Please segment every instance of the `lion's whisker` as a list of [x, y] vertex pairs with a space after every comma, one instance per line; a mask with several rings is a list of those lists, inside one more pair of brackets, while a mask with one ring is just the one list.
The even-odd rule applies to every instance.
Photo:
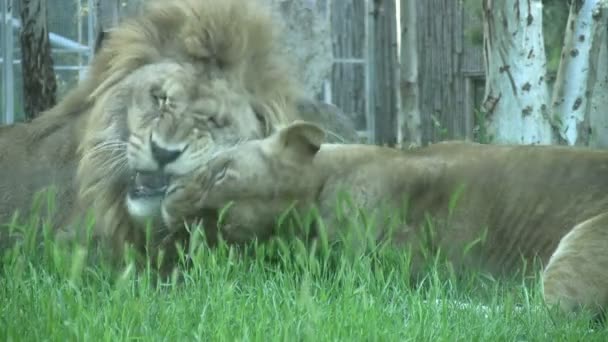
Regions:
[[109, 141], [111, 142], [106, 142], [95, 145], [92, 149], [88, 150], [84, 155], [90, 158], [103, 153], [105, 154], [116, 155], [116, 154], [121, 155], [125, 154], [126, 157], [127, 144], [121, 141]]

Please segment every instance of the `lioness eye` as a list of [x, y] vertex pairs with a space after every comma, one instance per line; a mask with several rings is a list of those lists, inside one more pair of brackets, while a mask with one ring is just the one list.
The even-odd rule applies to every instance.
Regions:
[[225, 127], [229, 125], [229, 122], [227, 117], [223, 115], [209, 115], [211, 116], [207, 116], [206, 121], [207, 119], [208, 124], [215, 128], [221, 128]]
[[219, 121], [216, 116], [210, 116], [206, 118], [210, 125], [211, 125], [215, 128], [219, 128], [221, 127], [219, 123]]
[[215, 170], [219, 170], [213, 175], [213, 181], [214, 184], [218, 184], [235, 175], [234, 170], [231, 169], [232, 164], [233, 160], [231, 159], [226, 159], [220, 163], [215, 169]]
[[218, 183], [222, 181], [225, 177], [227, 173], [228, 165], [229, 164], [225, 164], [221, 169], [214, 177], [214, 183]]

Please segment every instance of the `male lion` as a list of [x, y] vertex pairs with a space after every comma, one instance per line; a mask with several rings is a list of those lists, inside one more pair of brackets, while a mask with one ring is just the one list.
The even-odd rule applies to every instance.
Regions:
[[[175, 179], [163, 203], [163, 218], [168, 227], [177, 226], [180, 221], [195, 218], [202, 212], [224, 210], [222, 222], [214, 222], [227, 241], [239, 243], [257, 238], [262, 240], [278, 233], [275, 228], [276, 219], [290, 208], [302, 214], [316, 207], [326, 227], [329, 240], [334, 241], [348, 229], [361, 229], [372, 217], [375, 229], [361, 233], [378, 243], [386, 239], [399, 246], [407, 246], [412, 252], [414, 273], [426, 251], [440, 251], [457, 269], [474, 268], [496, 275], [514, 274], [521, 266], [522, 258], [529, 261], [536, 257], [545, 263], [554, 255], [545, 275], [545, 285], [548, 301], [554, 303], [561, 301], [564, 308], [571, 309], [583, 305], [608, 305], [608, 289], [605, 272], [608, 261], [608, 176], [608, 151], [549, 146], [498, 146], [459, 142], [441, 143], [409, 151], [366, 145], [322, 145], [325, 132], [313, 123], [296, 122], [265, 139], [247, 142], [219, 152], [207, 163], [191, 175]], [[344, 201], [343, 190], [349, 191], [353, 206]], [[434, 219], [434, 227], [428, 227], [427, 214]], [[583, 283], [585, 291], [571, 287]], [[407, 212], [402, 210], [407, 202]]]
[[[297, 105], [301, 98], [298, 82], [293, 78], [289, 61], [278, 51], [275, 22], [269, 9], [252, 0], [158, 0], [147, 2], [141, 14], [124, 22], [108, 34], [92, 62], [87, 76], [59, 104], [30, 123], [0, 128], [0, 223], [6, 222], [16, 210], [26, 211], [35, 192], [53, 184], [58, 188], [56, 225], [64, 227], [68, 222], [77, 228], [85, 210], [92, 209], [97, 235], [114, 241], [119, 249], [127, 241], [143, 251], [143, 226], [149, 222], [154, 225], [159, 209], [158, 205], [168, 178], [188, 172], [196, 165], [204, 164], [211, 146], [231, 145], [240, 140], [263, 137], [297, 117]], [[0, 242], [7, 240], [0, 235]]]

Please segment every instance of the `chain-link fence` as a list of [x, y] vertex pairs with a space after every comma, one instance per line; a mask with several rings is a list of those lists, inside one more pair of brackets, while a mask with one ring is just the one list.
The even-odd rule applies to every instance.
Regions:
[[[77, 82], [86, 70], [94, 43], [95, 21], [94, 11], [89, 10], [93, 4], [94, 0], [54, 0], [47, 3], [47, 22], [52, 50], [52, 57], [58, 85], [58, 97], [60, 97]], [[20, 0], [0, 0], [0, 11], [2, 15], [0, 25], [0, 44], [2, 51], [0, 58], [0, 65], [2, 69], [2, 81], [0, 85], [0, 104], [2, 111], [1, 123], [9, 123], [23, 119], [23, 78], [21, 64], [21, 54], [19, 40], [19, 31], [22, 23], [19, 18], [20, 8]]]

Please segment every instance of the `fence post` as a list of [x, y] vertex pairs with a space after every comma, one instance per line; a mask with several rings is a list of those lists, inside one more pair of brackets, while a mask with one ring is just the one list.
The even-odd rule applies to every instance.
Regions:
[[89, 55], [88, 64], [90, 64], [94, 56], [95, 45], [97, 34], [97, 27], [96, 23], [98, 14], [97, 7], [94, 0], [88, 0], [87, 7], [88, 5], [87, 30], [87, 35], [89, 51]]
[[375, 6], [375, 0], [365, 0], [365, 20], [364, 58], [366, 62], [365, 65], [365, 86], [366, 106], [365, 111], [366, 117], [367, 139], [367, 143], [372, 144], [376, 142], [375, 113], [373, 84], [375, 83], [375, 79], [374, 66], [375, 68], [374, 57], [375, 43], [373, 10]]
[[13, 88], [14, 84], [13, 63], [13, 53], [14, 49], [13, 38], [13, 31], [12, 0], [2, 0], [2, 25], [3, 25], [1, 42], [2, 50], [2, 57], [3, 89], [2, 98], [4, 106], [2, 107], [3, 112], [1, 118], [3, 124], [12, 124], [14, 121], [14, 93]]

